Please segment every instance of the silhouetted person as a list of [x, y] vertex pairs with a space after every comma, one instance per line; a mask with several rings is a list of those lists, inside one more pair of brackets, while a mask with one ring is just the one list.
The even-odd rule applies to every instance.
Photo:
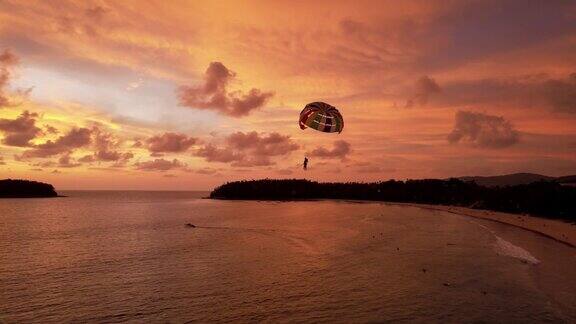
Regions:
[[309, 161], [307, 157], [305, 157], [304, 160], [303, 165], [303, 169], [306, 170], [307, 170], [307, 166]]

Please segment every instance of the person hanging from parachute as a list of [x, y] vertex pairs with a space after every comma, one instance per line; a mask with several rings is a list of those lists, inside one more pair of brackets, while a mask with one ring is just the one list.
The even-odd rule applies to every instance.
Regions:
[[[300, 114], [299, 125], [302, 130], [309, 128], [315, 129], [315, 130], [328, 133], [341, 133], [344, 127], [344, 121], [342, 115], [335, 107], [323, 102], [314, 102], [306, 105]], [[307, 170], [309, 159], [304, 156], [303, 169]]]

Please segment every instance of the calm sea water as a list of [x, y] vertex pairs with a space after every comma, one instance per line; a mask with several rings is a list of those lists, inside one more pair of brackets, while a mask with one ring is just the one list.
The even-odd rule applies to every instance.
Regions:
[[[179, 192], [64, 192], [69, 197], [50, 199], [0, 199], [0, 322], [12, 323], [91, 322], [256, 322], [366, 322], [383, 321], [416, 322], [576, 322], [576, 254], [574, 249], [544, 237], [509, 226], [436, 211], [374, 203], [359, 203], [328, 201], [290, 202], [219, 201], [200, 199], [203, 193]], [[192, 222], [197, 228], [185, 227]]]

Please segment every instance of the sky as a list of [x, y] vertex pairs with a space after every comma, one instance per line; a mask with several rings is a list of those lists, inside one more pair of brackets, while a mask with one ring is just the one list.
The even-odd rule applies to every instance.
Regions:
[[[228, 181], [265, 178], [304, 178], [320, 181], [366, 181], [429, 178], [532, 172], [553, 176], [576, 174], [576, 2], [555, 0], [329, 1], [143, 1], [66, 1], [0, 0], [0, 178], [27, 179], [48, 182], [60, 189], [207, 190]], [[299, 114], [308, 102], [324, 101], [338, 108], [346, 121], [342, 133], [324, 133], [298, 127]], [[301, 170], [304, 155], [310, 159], [309, 171]]]

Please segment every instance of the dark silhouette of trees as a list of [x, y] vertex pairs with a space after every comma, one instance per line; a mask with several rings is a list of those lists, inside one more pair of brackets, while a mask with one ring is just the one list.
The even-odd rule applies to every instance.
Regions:
[[58, 196], [53, 186], [49, 184], [40, 182], [24, 180], [18, 180], [7, 179], [3, 180], [0, 180], [0, 198], [20, 198], [43, 197], [56, 197]]
[[210, 198], [219, 199], [266, 200], [334, 199], [363, 200], [449, 205], [514, 213], [526, 213], [544, 217], [565, 219], [571, 221], [576, 221], [576, 187], [563, 186], [555, 182], [537, 182], [529, 184], [501, 187], [484, 187], [471, 182], [465, 182], [457, 179], [441, 180], [433, 179], [398, 181], [393, 180], [373, 183], [320, 183], [301, 179], [283, 180], [264, 179], [258, 180], [231, 182], [218, 187], [211, 192]]

